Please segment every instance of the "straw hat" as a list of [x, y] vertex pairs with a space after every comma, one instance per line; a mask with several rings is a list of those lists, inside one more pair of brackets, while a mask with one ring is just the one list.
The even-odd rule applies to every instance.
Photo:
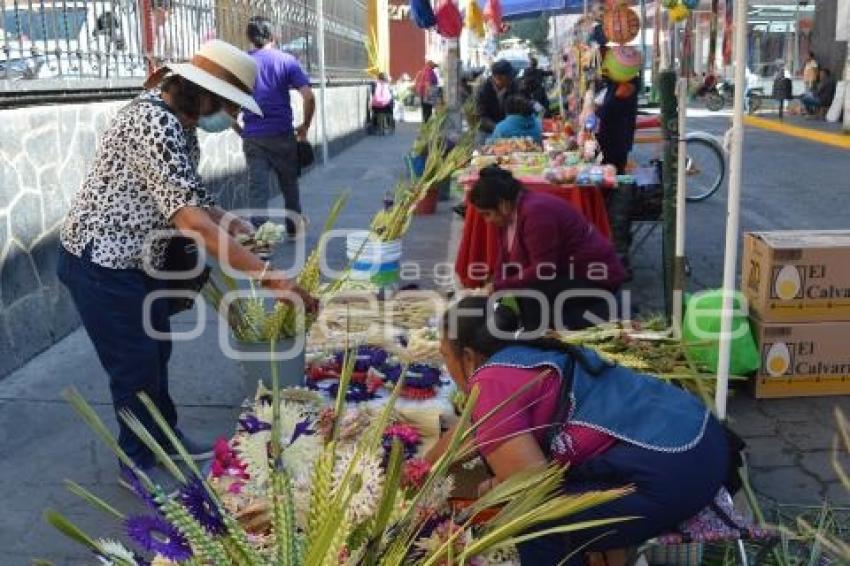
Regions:
[[260, 116], [262, 112], [252, 95], [257, 72], [256, 64], [251, 56], [234, 46], [222, 40], [214, 39], [204, 44], [195, 54], [189, 63], [169, 63], [149, 77], [145, 83], [145, 88], [151, 88], [159, 84], [169, 71], [179, 75], [211, 92], [236, 104]]

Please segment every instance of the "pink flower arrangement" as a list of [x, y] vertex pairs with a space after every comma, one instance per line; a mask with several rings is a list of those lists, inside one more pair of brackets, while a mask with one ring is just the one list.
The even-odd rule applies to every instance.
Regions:
[[384, 433], [384, 437], [389, 439], [398, 438], [404, 445], [415, 445], [419, 443], [421, 439], [421, 435], [416, 428], [410, 425], [402, 423], [393, 423], [387, 427]]
[[214, 445], [214, 457], [211, 468], [211, 473], [213, 477], [219, 479], [226, 476], [238, 479], [245, 480], [251, 478], [247, 472], [247, 465], [240, 461], [235, 451], [226, 438], [219, 438]]
[[402, 467], [402, 474], [401, 483], [404, 488], [421, 488], [423, 485], [431, 470], [431, 465], [427, 460], [420, 458], [415, 458], [405, 462]]

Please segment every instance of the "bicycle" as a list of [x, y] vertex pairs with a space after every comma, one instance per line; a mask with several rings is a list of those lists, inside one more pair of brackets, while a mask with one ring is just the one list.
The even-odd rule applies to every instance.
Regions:
[[[706, 200], [719, 190], [725, 179], [727, 172], [727, 165], [725, 152], [721, 143], [713, 135], [706, 132], [691, 132], [685, 134], [687, 152], [686, 159], [686, 198], [688, 202], [700, 202]], [[637, 130], [654, 130], [644, 134], [635, 134], [635, 144], [659, 144], [664, 141], [660, 128], [660, 116], [639, 116], [637, 123]]]

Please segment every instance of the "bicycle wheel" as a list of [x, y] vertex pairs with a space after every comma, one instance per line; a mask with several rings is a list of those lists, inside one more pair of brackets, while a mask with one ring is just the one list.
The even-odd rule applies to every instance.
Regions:
[[690, 202], [697, 202], [705, 200], [715, 193], [721, 186], [724, 180], [726, 172], [726, 161], [724, 152], [720, 143], [708, 136], [690, 134], [686, 138], [687, 155], [686, 160], [686, 199]]
[[716, 112], [722, 109], [724, 105], [724, 98], [717, 93], [711, 92], [705, 95], [705, 105], [707, 109], [713, 112]]

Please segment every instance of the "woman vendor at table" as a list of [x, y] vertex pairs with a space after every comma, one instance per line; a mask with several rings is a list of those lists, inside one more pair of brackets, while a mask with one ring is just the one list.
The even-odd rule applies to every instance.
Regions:
[[[524, 327], [529, 330], [558, 325], [571, 329], [584, 328], [600, 321], [594, 319], [610, 320], [616, 316], [617, 293], [626, 274], [610, 241], [596, 230], [594, 226], [569, 204], [551, 195], [528, 190], [508, 171], [494, 165], [481, 170], [479, 179], [470, 191], [469, 200], [486, 222], [500, 228], [501, 259], [487, 291], [537, 291], [545, 297], [545, 301], [532, 297], [519, 297]], [[555, 306], [560, 306], [560, 316], [553, 312]]]
[[508, 97], [505, 102], [505, 118], [497, 124], [491, 136], [487, 139], [487, 143], [491, 143], [499, 139], [512, 138], [531, 138], [538, 144], [542, 142], [542, 125], [536, 114], [532, 102], [522, 95], [516, 94]]
[[[469, 392], [475, 386], [479, 394], [472, 414], [474, 444], [495, 476], [478, 487], [481, 492], [517, 473], [542, 468], [553, 462], [569, 465], [563, 489], [570, 494], [632, 486], [633, 493], [559, 520], [561, 524], [617, 517], [637, 517], [629, 521], [538, 538], [519, 545], [522, 565], [584, 564], [580, 552], [598, 552], [634, 546], [673, 529], [708, 506], [730, 474], [730, 450], [725, 430], [697, 398], [667, 383], [603, 361], [592, 351], [572, 346], [552, 338], [530, 339], [522, 338], [520, 321], [511, 308], [482, 296], [468, 296], [451, 306], [443, 316], [441, 350], [448, 370], [459, 389]], [[427, 455], [435, 463], [444, 452], [451, 430]], [[559, 523], [536, 526], [535, 531], [553, 527]], [[565, 562], [560, 562], [579, 549], [578, 555]]]

